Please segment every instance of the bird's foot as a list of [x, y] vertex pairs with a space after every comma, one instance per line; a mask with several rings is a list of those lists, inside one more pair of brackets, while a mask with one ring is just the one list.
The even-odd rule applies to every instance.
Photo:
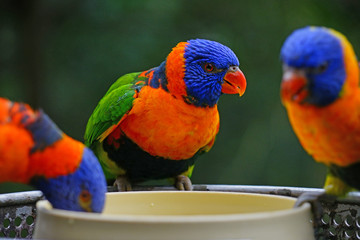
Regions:
[[127, 178], [126, 176], [122, 175], [120, 176], [118, 176], [115, 181], [113, 185], [114, 185], [114, 186], [119, 192], [130, 191], [132, 190], [132, 187], [130, 182]]
[[178, 190], [182, 190], [182, 191], [186, 190], [187, 191], [191, 191], [193, 189], [191, 180], [187, 176], [183, 175], [177, 175], [175, 179], [175, 186]]

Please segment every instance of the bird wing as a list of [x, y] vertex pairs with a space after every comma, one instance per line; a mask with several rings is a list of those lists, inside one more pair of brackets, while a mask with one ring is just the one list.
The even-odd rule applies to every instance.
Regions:
[[100, 101], [89, 119], [86, 128], [84, 137], [86, 145], [90, 147], [97, 141], [103, 141], [120, 122], [126, 114], [126, 113], [130, 111], [137, 94], [145, 84], [145, 77], [139, 75], [141, 73], [130, 73], [119, 78], [109, 89], [105, 95]]

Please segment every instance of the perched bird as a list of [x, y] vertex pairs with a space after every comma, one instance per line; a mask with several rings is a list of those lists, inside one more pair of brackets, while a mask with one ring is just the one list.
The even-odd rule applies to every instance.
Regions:
[[281, 85], [281, 96], [283, 104], [287, 111], [290, 122], [302, 146], [316, 161], [324, 164], [328, 167], [328, 171], [324, 188], [326, 193], [337, 196], [343, 196], [353, 188], [360, 189], [360, 102], [359, 75], [359, 66], [353, 48], [345, 36], [335, 30], [323, 27], [306, 27], [295, 31], [287, 38], [281, 50], [281, 59], [283, 63], [283, 77]]
[[217, 105], [219, 98], [223, 93], [243, 95], [246, 87], [246, 80], [239, 68], [239, 62], [232, 50], [221, 44], [210, 40], [196, 39], [178, 43], [160, 65], [147, 71], [127, 74], [119, 78], [110, 88], [98, 104], [88, 121], [85, 134], [85, 144], [94, 150], [99, 159], [108, 178], [117, 178], [114, 185], [120, 190], [131, 190], [131, 184], [151, 179], [174, 179], [176, 187], [181, 190], [190, 190], [192, 186], [189, 178], [193, 170], [195, 158], [201, 153], [209, 151], [213, 145], [219, 129], [219, 116]]
[[101, 212], [104, 206], [106, 189], [106, 181], [103, 172], [99, 163], [92, 151], [81, 143], [64, 134], [50, 119], [43, 111], [33, 111], [27, 104], [14, 102], [0, 97], [0, 182], [16, 182], [30, 184], [42, 191], [54, 208], [68, 210], [94, 212]]

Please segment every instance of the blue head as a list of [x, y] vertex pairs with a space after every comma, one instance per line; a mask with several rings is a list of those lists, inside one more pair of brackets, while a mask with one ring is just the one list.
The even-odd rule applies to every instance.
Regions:
[[[246, 82], [245, 78], [239, 69], [239, 60], [231, 49], [217, 42], [203, 39], [188, 40], [184, 51], [185, 64], [185, 72], [184, 81], [186, 85], [188, 100], [191, 103], [201, 106], [214, 106], [222, 93], [237, 93], [242, 95], [245, 92]], [[238, 78], [230, 80], [225, 76], [229, 73], [236, 73]], [[233, 91], [226, 92], [227, 88], [223, 86], [224, 82]]]
[[71, 174], [54, 178], [48, 179], [37, 177], [32, 180], [32, 184], [44, 193], [47, 200], [51, 203], [54, 208], [66, 210], [93, 212], [101, 212], [103, 209], [105, 201], [106, 185], [106, 181], [103, 172], [97, 159], [91, 150], [85, 147], [83, 153], [82, 160], [77, 170]]
[[281, 59], [283, 63], [284, 72], [282, 86], [282, 97], [295, 101], [301, 104], [310, 104], [321, 107], [332, 103], [339, 97], [346, 77], [343, 46], [340, 38], [334, 34], [332, 30], [322, 27], [306, 27], [295, 31], [287, 38], [281, 50]]
[[245, 77], [239, 68], [239, 62], [236, 56], [231, 49], [219, 43], [213, 41], [201, 39], [197, 39], [184, 42], [180, 42], [172, 51], [168, 56], [165, 62], [158, 67], [154, 69], [154, 74], [149, 86], [156, 87], [161, 87], [172, 94], [182, 96], [187, 103], [202, 107], [211, 107], [215, 105], [222, 93], [242, 95], [245, 91], [246, 87], [246, 81]]

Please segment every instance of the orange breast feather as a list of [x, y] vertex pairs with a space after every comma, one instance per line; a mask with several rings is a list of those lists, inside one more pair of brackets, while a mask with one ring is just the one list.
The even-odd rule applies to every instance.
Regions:
[[5, 182], [9, 181], [14, 182], [27, 183], [28, 179], [27, 175], [27, 171], [29, 163], [29, 152], [33, 144], [32, 138], [28, 132], [23, 128], [19, 128], [18, 126], [7, 124], [9, 125], [0, 125], [0, 167], [1, 171], [0, 178], [0, 182]]
[[358, 89], [356, 94], [352, 97], [345, 97], [338, 100], [329, 106], [321, 108], [310, 106], [303, 106], [296, 104], [285, 104], [288, 111], [289, 118], [295, 132], [304, 148], [309, 154], [313, 156], [316, 161], [328, 164], [335, 164], [339, 166], [346, 166], [360, 160], [360, 92]]
[[0, 124], [8, 122], [9, 118], [9, 116], [8, 115], [11, 102], [6, 99], [2, 98], [0, 98]]
[[211, 108], [207, 107], [203, 108], [193, 106], [185, 103], [181, 96], [176, 97], [172, 95], [160, 88], [156, 89], [146, 86], [141, 91], [137, 99], [134, 100], [133, 107], [126, 117], [121, 121], [119, 126], [124, 133], [144, 150], [154, 156], [159, 156], [175, 160], [187, 159], [192, 157], [198, 150], [206, 146], [210, 148], [218, 131], [219, 125], [219, 116], [217, 106]]

